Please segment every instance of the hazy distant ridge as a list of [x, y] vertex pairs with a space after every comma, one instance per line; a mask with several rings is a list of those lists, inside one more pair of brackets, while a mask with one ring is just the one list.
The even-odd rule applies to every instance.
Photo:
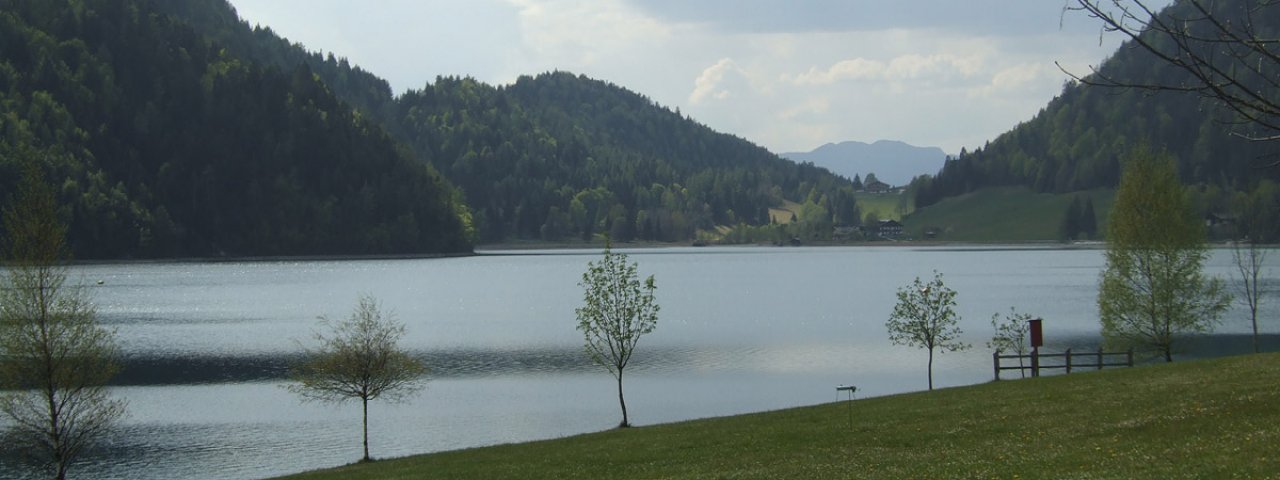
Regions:
[[894, 185], [905, 185], [915, 176], [923, 174], [936, 174], [942, 167], [946, 158], [946, 153], [938, 147], [918, 147], [899, 141], [881, 140], [870, 144], [856, 141], [846, 141], [838, 144], [828, 143], [808, 152], [791, 152], [780, 155], [797, 162], [809, 162], [851, 179], [856, 175], [864, 177], [869, 173], [874, 173], [879, 180]]

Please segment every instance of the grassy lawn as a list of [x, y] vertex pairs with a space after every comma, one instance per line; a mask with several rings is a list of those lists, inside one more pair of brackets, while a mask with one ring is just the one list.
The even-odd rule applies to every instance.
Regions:
[[769, 214], [772, 222], [779, 224], [789, 224], [793, 215], [798, 216], [802, 207], [800, 204], [789, 200], [784, 200], [784, 205], [780, 207], [774, 207], [769, 209]]
[[297, 475], [294, 479], [547, 478], [622, 479], [703, 478], [1274, 478], [1280, 470], [1280, 354], [1266, 354], [1001, 382], [935, 391], [858, 400], [850, 405], [844, 402], [765, 413], [595, 433], [554, 440], [416, 456]]
[[1033, 241], [1056, 240], [1063, 216], [1074, 196], [1092, 197], [1097, 215], [1097, 224], [1100, 232], [1105, 229], [1106, 215], [1110, 210], [1114, 195], [1113, 190], [1098, 190], [1065, 194], [1036, 193], [1024, 187], [1003, 187], [986, 189], [947, 199], [939, 203], [914, 212], [904, 220], [904, 225], [911, 238], [924, 239], [923, 231], [930, 227], [941, 229], [938, 240], [986, 242], [1009, 241]]
[[914, 202], [904, 193], [863, 193], [854, 194], [859, 208], [864, 216], [868, 213], [874, 212], [879, 219], [886, 220], [890, 219], [901, 220], [904, 212], [901, 204], [906, 200], [905, 213], [910, 213], [912, 206]]

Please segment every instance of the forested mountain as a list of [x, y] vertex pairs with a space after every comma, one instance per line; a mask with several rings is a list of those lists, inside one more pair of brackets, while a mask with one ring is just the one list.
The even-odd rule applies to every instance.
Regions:
[[789, 199], [810, 206], [807, 222], [856, 224], [858, 213], [849, 182], [811, 165], [796, 165], [742, 139], [720, 133], [615, 85], [561, 72], [521, 78], [513, 85], [491, 86], [468, 78], [442, 77], [396, 97], [385, 81], [345, 61], [288, 42], [264, 27], [249, 27], [225, 0], [0, 0], [4, 40], [0, 47], [0, 89], [5, 106], [0, 183], [8, 191], [23, 158], [38, 158], [60, 182], [76, 252], [80, 258], [455, 251], [468, 249], [472, 225], [484, 241], [587, 238], [608, 232], [617, 240], [689, 240], [700, 230], [724, 225], [769, 224], [768, 208]]
[[405, 132], [408, 143], [465, 191], [484, 239], [537, 238], [548, 240], [583, 238], [607, 231], [617, 241], [636, 239], [668, 241], [691, 239], [697, 229], [711, 229], [718, 225], [769, 224], [768, 208], [789, 199], [820, 205], [827, 214], [826, 222], [856, 223], [858, 215], [850, 182], [811, 165], [791, 163], [743, 139], [715, 132], [644, 97], [611, 84], [558, 71], [519, 79], [512, 85], [497, 88], [467, 78], [438, 78], [434, 83], [399, 97], [391, 130]]
[[456, 190], [429, 166], [417, 160], [379, 126], [338, 99], [305, 62], [285, 67], [236, 53], [189, 20], [163, 11], [180, 3], [119, 0], [0, 0], [0, 204], [8, 201], [23, 161], [39, 162], [60, 193], [75, 255], [80, 258], [449, 252], [470, 250], [466, 211]]
[[[1242, 124], [1213, 101], [1190, 94], [1098, 87], [1067, 81], [1061, 94], [1031, 119], [974, 151], [962, 151], [957, 159], [947, 162], [937, 176], [914, 182], [917, 208], [931, 205], [941, 199], [991, 186], [1025, 185], [1042, 192], [1070, 192], [1117, 185], [1123, 155], [1142, 142], [1176, 155], [1183, 182], [1197, 187], [1198, 203], [1204, 212], [1255, 219], [1265, 225], [1255, 234], [1270, 241], [1280, 240], [1280, 168], [1263, 168], [1279, 153], [1274, 142], [1255, 142], [1238, 135], [1250, 133], [1247, 124]], [[1103, 75], [1134, 83], [1178, 84], [1186, 73], [1157, 60], [1146, 50], [1124, 46], [1098, 68]], [[1264, 8], [1251, 20], [1263, 38], [1280, 35], [1280, 8]], [[1225, 20], [1241, 10], [1242, 0], [1210, 2]], [[1185, 3], [1175, 2], [1169, 9], [1189, 8]]]
[[787, 161], [743, 139], [720, 133], [614, 84], [562, 72], [520, 77], [513, 85], [495, 86], [464, 77], [441, 77], [396, 97], [385, 81], [342, 59], [316, 53], [277, 37], [268, 27], [249, 28], [223, 0], [183, 0], [163, 3], [166, 11], [183, 16], [241, 55], [289, 69], [305, 62], [342, 100], [357, 107], [462, 189], [483, 242], [523, 239], [566, 240], [608, 233], [616, 240], [682, 241], [694, 238], [696, 231], [722, 225], [769, 224], [768, 208], [788, 200], [811, 205], [812, 222], [856, 224], [859, 217], [850, 183], [824, 169]]

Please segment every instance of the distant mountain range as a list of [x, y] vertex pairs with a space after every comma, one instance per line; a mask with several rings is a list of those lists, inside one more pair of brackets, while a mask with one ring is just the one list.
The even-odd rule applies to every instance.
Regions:
[[808, 152], [791, 152], [780, 155], [797, 162], [809, 162], [851, 179], [858, 175], [865, 178], [869, 173], [873, 173], [880, 181], [896, 186], [906, 185], [916, 176], [924, 174], [937, 174], [946, 161], [946, 153], [938, 147], [919, 147], [897, 141], [881, 140], [870, 144], [856, 141], [847, 141], [836, 144], [828, 143]]

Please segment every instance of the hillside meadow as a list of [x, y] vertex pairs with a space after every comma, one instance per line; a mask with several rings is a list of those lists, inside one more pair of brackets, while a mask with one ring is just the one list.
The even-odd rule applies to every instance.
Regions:
[[971, 242], [1017, 242], [1058, 240], [1058, 232], [1065, 213], [1073, 198], [1091, 198], [1094, 203], [1099, 231], [1105, 228], [1107, 215], [1114, 200], [1114, 189], [1100, 189], [1068, 194], [1037, 193], [1026, 187], [1000, 187], [985, 189], [953, 197], [914, 212], [902, 221], [910, 238], [925, 239], [924, 232], [930, 228], [939, 230], [936, 240]]
[[305, 473], [285, 478], [299, 480], [347, 479], [586, 478], [634, 479], [679, 478], [1264, 478], [1280, 472], [1280, 456], [1274, 447], [1280, 442], [1280, 354], [1263, 354], [982, 384], [941, 390], [837, 402], [810, 407], [594, 433], [545, 441], [430, 454]]

